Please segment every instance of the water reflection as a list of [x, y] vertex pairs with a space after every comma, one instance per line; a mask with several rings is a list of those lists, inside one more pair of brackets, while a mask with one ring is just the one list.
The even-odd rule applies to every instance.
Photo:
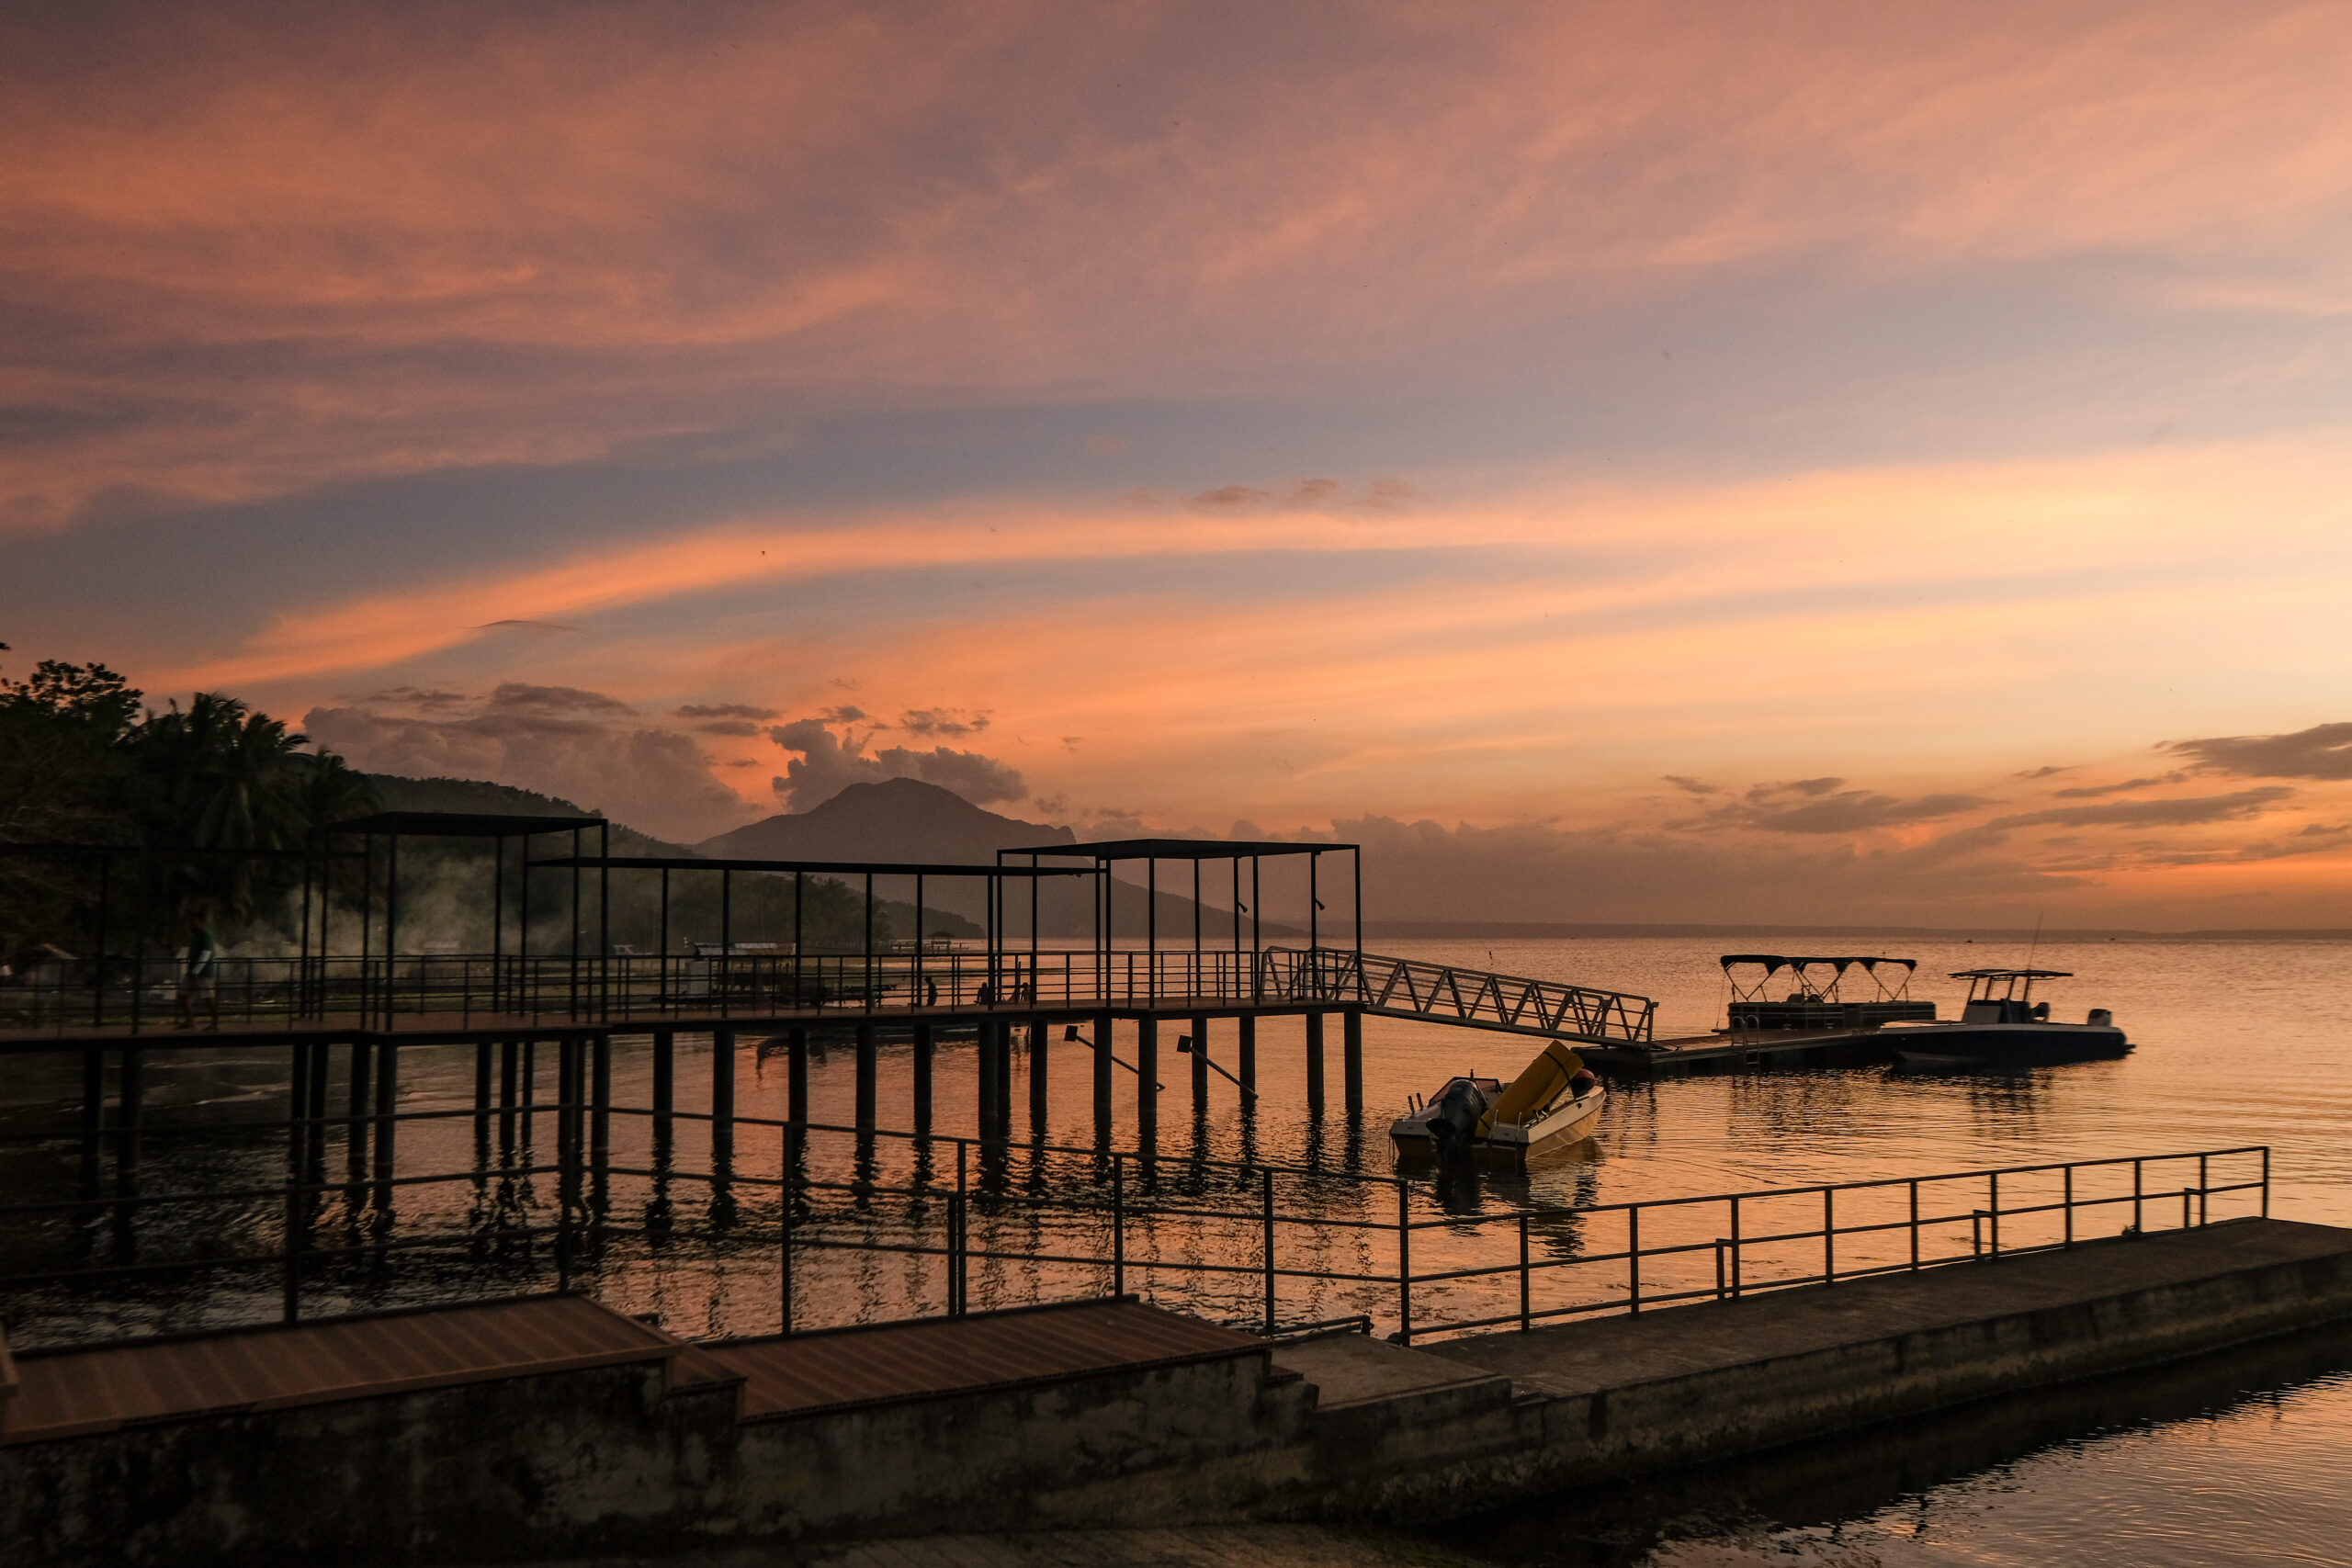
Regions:
[[2222, 1562], [2345, 1562], [2346, 1509], [2335, 1457], [2352, 1427], [2352, 1327], [2338, 1325], [2166, 1366], [1990, 1401], [1740, 1460], [1555, 1495], [1449, 1524], [1430, 1533], [1491, 1562], [1559, 1568], [1808, 1562], [1898, 1565], [1997, 1562], [2183, 1565]]
[[[1417, 1201], [1447, 1218], [2242, 1141], [2279, 1144], [2279, 1212], [2324, 1220], [2351, 1206], [2352, 1156], [2339, 1133], [2352, 1104], [2352, 1065], [2331, 1038], [2342, 946], [2290, 943], [2251, 951], [2267, 983], [2217, 1017], [2211, 999], [2250, 959], [2246, 946], [2107, 945], [2093, 955], [2053, 954], [2118, 1008], [2142, 1049], [2128, 1060], [2016, 1077], [1902, 1077], [1877, 1069], [1811, 1070], [1613, 1083], [1594, 1142], [1520, 1175], [1413, 1176]], [[304, 1076], [314, 1122], [293, 1155], [269, 1134], [185, 1135], [194, 1126], [282, 1106], [289, 1052], [147, 1048], [134, 1061], [140, 1116], [79, 1138], [80, 1063], [20, 1059], [0, 1064], [0, 1120], [9, 1131], [63, 1130], [64, 1142], [0, 1152], [11, 1194], [86, 1201], [52, 1216], [0, 1221], [0, 1246], [27, 1267], [190, 1255], [210, 1238], [266, 1245], [279, 1211], [266, 1196], [212, 1222], [128, 1200], [201, 1184], [270, 1189], [293, 1163], [315, 1182], [298, 1224], [324, 1247], [375, 1247], [391, 1272], [373, 1285], [324, 1258], [310, 1272], [326, 1303], [379, 1287], [397, 1297], [434, 1265], [381, 1246], [444, 1231], [489, 1272], [467, 1290], [545, 1284], [554, 1261], [515, 1237], [568, 1213], [553, 1183], [556, 1052], [519, 1041], [494, 1047], [491, 1114], [471, 1114], [480, 1060], [469, 1047], [401, 1051], [397, 1109], [463, 1111], [449, 1122], [401, 1121], [394, 1152], [401, 1174], [435, 1169], [464, 1177], [449, 1189], [384, 1185], [379, 1060], [369, 1051], [319, 1050]], [[1331, 1216], [1394, 1218], [1394, 1190], [1344, 1182], [1393, 1171], [1385, 1126], [1408, 1092], [1459, 1070], [1464, 1037], [1425, 1024], [1367, 1021], [1363, 1114], [1317, 1113], [1307, 1102], [1301, 1021], [1269, 1018], [1251, 1032], [1252, 1100], [1215, 1074], [1197, 1111], [1181, 1076], [1161, 1100], [1158, 1148], [1129, 1155], [1138, 1118], [1134, 1074], [1115, 1069], [1108, 1124], [1095, 1117], [1091, 1044], [1056, 1037], [1024, 1046], [1009, 1099], [1025, 1101], [1023, 1061], [1046, 1064], [1053, 1091], [1043, 1122], [1019, 1117], [1020, 1142], [972, 1156], [965, 1177], [976, 1201], [1012, 1217], [1035, 1197], [1106, 1205], [1114, 1164], [1139, 1200], [1180, 1196], [1218, 1160], [1303, 1166]], [[616, 1115], [612, 1131], [616, 1171], [584, 1193], [582, 1262], [595, 1289], [635, 1302], [692, 1290], [695, 1314], [751, 1329], [774, 1306], [775, 1133], [745, 1128], [732, 1142], [693, 1115], [714, 1103], [709, 1040], [685, 1035], [673, 1044], [678, 1117]], [[913, 1042], [884, 1040], [875, 1056], [882, 1126], [909, 1126], [919, 1081], [931, 1088], [937, 1140], [801, 1151], [807, 1172], [840, 1179], [857, 1221], [937, 1239], [950, 1137], [975, 1131], [976, 1051], [969, 1038], [944, 1041], [920, 1077]], [[1647, 989], [1662, 998], [1668, 1030], [1703, 1025], [1715, 1003], [1714, 943], [1632, 941], [1497, 944], [1494, 961], [1534, 974]], [[258, 1276], [181, 1276], [123, 1288], [156, 1318], [251, 1310], [273, 1287]], [[803, 1298], [846, 1319], [894, 1313], [906, 1280], [942, 1266], [921, 1259], [862, 1280], [814, 1272]], [[808, 1043], [808, 1113], [837, 1124], [855, 1119], [855, 1052], [818, 1034]], [[782, 1119], [792, 1094], [785, 1052], [746, 1039], [732, 1086], [740, 1114]], [[653, 1043], [624, 1036], [610, 1063], [620, 1107], [652, 1108]], [[120, 1306], [49, 1292], [44, 1332], [120, 1323]], [[1296, 1235], [1300, 1256], [1369, 1257], [1363, 1235]], [[1258, 1257], [1255, 1229], [1202, 1231], [1203, 1256]], [[1298, 1311], [1373, 1295], [1368, 1287], [1299, 1284]], [[1580, 1243], [1574, 1221], [1544, 1220], [1530, 1243], [1568, 1254]], [[1071, 1252], [1106, 1242], [1102, 1224], [1065, 1218]], [[1006, 1276], [1007, 1290], [1061, 1289], [1073, 1280]], [[89, 1188], [84, 1149], [96, 1150], [107, 1190]], [[1481, 1036], [1475, 1055], [1533, 1049]], [[1238, 1287], [1204, 1301], [1238, 1314]], [[1485, 961], [1434, 945], [1428, 957]], [[1077, 1160], [1045, 1145], [1092, 1150]]]

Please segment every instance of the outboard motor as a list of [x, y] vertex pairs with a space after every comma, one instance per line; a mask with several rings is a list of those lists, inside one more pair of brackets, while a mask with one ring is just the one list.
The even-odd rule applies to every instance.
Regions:
[[2086, 1021], [2093, 1027], [2112, 1027], [2112, 1014], [2109, 1010], [2102, 1008], [2089, 1010]]
[[1485, 1095], [1467, 1078], [1458, 1078], [1450, 1083], [1438, 1100], [1430, 1125], [1430, 1136], [1442, 1153], [1466, 1146], [1476, 1139], [1478, 1124], [1487, 1110]]

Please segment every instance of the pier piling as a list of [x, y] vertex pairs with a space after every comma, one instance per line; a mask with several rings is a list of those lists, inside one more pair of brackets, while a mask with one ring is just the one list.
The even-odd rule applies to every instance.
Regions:
[[1112, 1039], [1114, 1018], [1109, 1012], [1095, 1015], [1092, 1030], [1093, 1041], [1092, 1079], [1094, 1128], [1097, 1144], [1108, 1144], [1114, 1129], [1114, 1063]]
[[[303, 1118], [309, 1097], [310, 1050], [305, 1043], [289, 1047], [289, 1069], [287, 1127], [287, 1162], [288, 1182], [300, 1181], [304, 1167], [305, 1144]], [[481, 1141], [478, 1131], [477, 1145]]]
[[348, 1066], [346, 1139], [346, 1177], [355, 1185], [365, 1178], [367, 1170], [368, 1128], [371, 1083], [370, 1046], [364, 1041], [355, 1041], [348, 1046]]
[[652, 1033], [650, 1103], [657, 1159], [666, 1159], [673, 1138], [675, 1068], [675, 1031], [661, 1030]]
[[[912, 1111], [913, 1130], [919, 1134], [929, 1134], [933, 1120], [933, 1073], [935, 1050], [934, 1025], [921, 1021], [912, 1027]], [[805, 1064], [802, 1069], [800, 1099], [795, 1102], [796, 1106], [805, 1104]], [[794, 1121], [805, 1121], [805, 1111], [797, 1108], [791, 1114]]]
[[1039, 1014], [1029, 1021], [1030, 1049], [1028, 1069], [1029, 1120], [1032, 1136], [1043, 1138], [1048, 1130], [1049, 1064], [1049, 1039], [1047, 1020]]
[[[492, 1085], [492, 1045], [484, 1039], [475, 1044], [474, 1102], [475, 1111], [474, 1129], [478, 1160], [486, 1160], [489, 1145]], [[297, 1084], [301, 1084], [305, 1077], [301, 1063], [298, 1061]], [[304, 1048], [297, 1047], [298, 1058], [304, 1054]]]
[[536, 1111], [537, 1078], [537, 1038], [526, 1037], [521, 1045], [521, 1075], [520, 1089], [522, 1141], [526, 1149], [536, 1141]]
[[1241, 1088], [1246, 1091], [1241, 1097], [1241, 1109], [1246, 1115], [1253, 1112], [1257, 1076], [1256, 1048], [1257, 1021], [1256, 1016], [1244, 1014], [1238, 1021], [1237, 1073]]
[[515, 1146], [520, 1046], [518, 1042], [510, 1038], [500, 1043], [499, 1124], [500, 1149], [503, 1155], [511, 1154]]
[[83, 1049], [83, 1097], [81, 1113], [79, 1193], [84, 1201], [95, 1201], [98, 1196], [100, 1182], [100, 1145], [104, 1119], [105, 1055], [103, 1046], [93, 1044]]
[[331, 1046], [324, 1043], [307, 1047], [311, 1064], [308, 1087], [305, 1168], [308, 1180], [315, 1184], [323, 1181], [326, 1137], [325, 1120], [327, 1112], [329, 1071], [331, 1063]]
[[1351, 1008], [1342, 1013], [1343, 1076], [1343, 1095], [1346, 1113], [1351, 1117], [1362, 1115], [1363, 1101], [1363, 1017], [1360, 1009]]
[[378, 1189], [375, 1201], [379, 1209], [389, 1209], [391, 1202], [391, 1182], [396, 1154], [396, 1112], [398, 1091], [398, 1055], [396, 1046], [388, 1041], [376, 1045], [376, 1113], [374, 1172]]
[[1204, 1013], [1194, 1013], [1191, 1020], [1191, 1077], [1193, 1115], [1195, 1121], [1204, 1120], [1209, 1111], [1209, 1016]]
[[995, 1082], [998, 1067], [994, 1039], [996, 1025], [992, 1019], [982, 1018], [976, 1025], [975, 1043], [976, 1089], [976, 1123], [983, 1140], [997, 1134], [994, 1121], [997, 1095]]
[[716, 1174], [724, 1175], [731, 1164], [733, 1147], [735, 1089], [735, 1033], [731, 1031], [718, 1031], [713, 1033], [711, 1101], [712, 1164]]
[[1013, 1134], [1013, 1022], [1008, 1018], [997, 1024], [997, 1138], [1011, 1138]]
[[1148, 1153], [1156, 1145], [1158, 1124], [1157, 1110], [1158, 1082], [1158, 1019], [1146, 1013], [1137, 1020], [1136, 1071], [1137, 1119], [1136, 1137], [1138, 1148]]
[[590, 1138], [595, 1206], [600, 1211], [605, 1207], [609, 1190], [610, 1143], [612, 1100], [612, 1039], [610, 1033], [601, 1032], [593, 1037], [592, 1120]]
[[876, 1082], [878, 1068], [875, 1025], [869, 1021], [861, 1021], [854, 1026], [855, 1057], [855, 1125], [861, 1132], [873, 1132], [876, 1124]]
[[808, 1064], [809, 1058], [808, 1030], [804, 1026], [795, 1025], [786, 1031], [787, 1078], [787, 1119], [804, 1123], [809, 1119], [808, 1101]]
[[1318, 1011], [1308, 1011], [1305, 1021], [1306, 1095], [1310, 1116], [1320, 1116], [1325, 1109], [1324, 1015]]

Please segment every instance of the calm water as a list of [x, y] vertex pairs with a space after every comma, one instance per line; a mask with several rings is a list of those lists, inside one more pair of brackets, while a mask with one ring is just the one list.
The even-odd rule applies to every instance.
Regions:
[[[2267, 1143], [2274, 1150], [2274, 1214], [2352, 1224], [2352, 1055], [2339, 1014], [2350, 945], [2336, 943], [2043, 943], [2035, 963], [2076, 973], [2047, 992], [2062, 1021], [2105, 1005], [2139, 1046], [2131, 1058], [2019, 1077], [1894, 1077], [1880, 1069], [1777, 1072], [1618, 1086], [1596, 1139], [1571, 1160], [1416, 1199], [1430, 1213], [1601, 1202], [2071, 1158]], [[1908, 1466], [1845, 1465], [1838, 1487], [1767, 1470], [1739, 1480], [1736, 1508], [1665, 1494], [1634, 1502], [1642, 1517], [1565, 1544], [1547, 1522], [1500, 1532], [1514, 1560], [1627, 1562], [2352, 1562], [2352, 1506], [2337, 1455], [2352, 1434], [2352, 1337], [2211, 1371], [2152, 1402], [2097, 1404], [2021, 1452], [2011, 1422], [1975, 1445], [1936, 1449]], [[1184, 1173], [1191, 1156], [1311, 1163], [1336, 1179], [1320, 1196], [1334, 1215], [1393, 1215], [1394, 1198], [1342, 1179], [1391, 1169], [1384, 1128], [1408, 1097], [1470, 1068], [1510, 1076], [1531, 1052], [1510, 1036], [1367, 1020], [1365, 1118], [1352, 1128], [1338, 1111], [1338, 1031], [1329, 1039], [1332, 1115], [1306, 1118], [1295, 1021], [1261, 1029], [1259, 1111], [1245, 1118], [1230, 1086], [1216, 1078], [1206, 1115], [1193, 1116], [1187, 1062], [1162, 1033], [1161, 1177], [1176, 1196], [1221, 1198], [1215, 1177]], [[756, 1222], [768, 1194], [744, 1190], [737, 1226], [710, 1241], [704, 1189], [631, 1177], [615, 1183], [614, 1213], [632, 1220], [666, 1200], [676, 1231], [610, 1247], [585, 1267], [592, 1286], [627, 1310], [651, 1310], [685, 1333], [758, 1332], [774, 1328], [775, 1229]], [[1660, 1035], [1703, 1032], [1723, 1015], [1718, 952], [1775, 942], [1623, 940], [1388, 944], [1419, 957], [1641, 992], [1660, 999]], [[209, 1290], [130, 1292], [108, 1306], [65, 1295], [19, 1298], [8, 1325], [19, 1343], [267, 1315], [271, 1282], [218, 1279]], [[282, 1057], [211, 1052], [153, 1070], [154, 1122], [164, 1126], [268, 1111]], [[804, 1312], [853, 1319], [940, 1306], [935, 1264], [829, 1254], [802, 1266]], [[276, 1177], [277, 1145], [261, 1137], [155, 1145], [150, 1188]], [[477, 1224], [496, 1212], [545, 1213], [544, 1178], [404, 1192], [401, 1224]], [[70, 1122], [67, 1075], [37, 1065], [0, 1066], [0, 1115], [12, 1132]], [[1944, 971], [2025, 958], [2003, 946], [1904, 942], [1891, 951], [1922, 960], [1915, 992], [1954, 1012], [1961, 988]], [[1054, 1043], [1054, 1143], [1091, 1143], [1088, 1048]], [[425, 1053], [405, 1069], [403, 1111], [470, 1103], [471, 1052]], [[912, 1149], [886, 1143], [874, 1165], [855, 1168], [846, 1150], [816, 1152], [829, 1172], [953, 1186], [953, 1154], [935, 1145], [919, 1174]], [[312, 1310], [396, 1301], [437, 1284], [428, 1269], [368, 1280], [322, 1271]], [[402, 1132], [401, 1169], [467, 1168], [469, 1123], [413, 1123]], [[1080, 1156], [1036, 1161], [1019, 1156], [998, 1176], [1010, 1192], [1078, 1190], [1101, 1179]], [[969, 1048], [949, 1048], [937, 1065], [938, 1127], [968, 1133], [974, 1089]], [[7, 1231], [9, 1255], [100, 1258], [101, 1239], [57, 1221]], [[63, 1149], [9, 1155], [10, 1191], [70, 1196], [71, 1156]], [[744, 1062], [737, 1088], [742, 1114], [783, 1117], [785, 1066], [779, 1055]], [[853, 1121], [851, 1054], [835, 1048], [812, 1071], [815, 1118]], [[1333, 1284], [1284, 1298], [1289, 1315], [1388, 1310], [1383, 1289]], [[1198, 1227], [1130, 1239], [1138, 1253], [1215, 1257], [1252, 1245]], [[975, 1304], [1056, 1292], [1051, 1273], [1006, 1264], [975, 1279]], [[884, 1047], [879, 1094], [884, 1125], [904, 1125], [912, 1070], [907, 1049]], [[545, 1258], [475, 1257], [451, 1271], [526, 1283], [544, 1277]], [[273, 1212], [266, 1202], [180, 1245], [266, 1238]], [[681, 1042], [681, 1107], [707, 1104], [709, 1055]], [[619, 1101], [645, 1104], [646, 1053], [624, 1044], [615, 1061]], [[767, 1134], [745, 1130], [737, 1168], [773, 1176], [780, 1157]], [[937, 1218], [876, 1201], [867, 1223], [877, 1236]], [[616, 1124], [618, 1158], [649, 1165], [644, 1122]], [[1378, 1261], [1342, 1230], [1317, 1241], [1329, 1259]], [[1247, 1310], [1246, 1280], [1226, 1298], [1193, 1297], [1196, 1309], [1236, 1317]], [[1102, 1237], [1077, 1224], [1035, 1234], [1091, 1252]], [[699, 1166], [706, 1134], [691, 1123], [679, 1132], [680, 1165]], [[1120, 1074], [1120, 1143], [1132, 1136], [1133, 1079]], [[1233, 1065], [1230, 1024], [1212, 1033], [1213, 1059]], [[157, 1213], [150, 1234], [203, 1228]], [[1015, 1081], [1015, 1126], [1027, 1132], [1025, 1092]]]

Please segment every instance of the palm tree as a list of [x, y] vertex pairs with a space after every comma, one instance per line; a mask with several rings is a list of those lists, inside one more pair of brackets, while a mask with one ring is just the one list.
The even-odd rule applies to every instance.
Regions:
[[176, 854], [174, 850], [285, 852], [303, 849], [322, 823], [368, 809], [372, 802], [364, 780], [335, 756], [306, 753], [307, 737], [224, 694], [198, 693], [184, 714], [175, 704], [141, 725], [134, 749], [141, 781], [137, 792], [145, 839], [162, 852], [158, 870], [166, 880], [164, 904], [187, 914], [206, 908], [224, 919], [244, 922], [262, 915], [300, 879], [299, 862], [223, 854]]

